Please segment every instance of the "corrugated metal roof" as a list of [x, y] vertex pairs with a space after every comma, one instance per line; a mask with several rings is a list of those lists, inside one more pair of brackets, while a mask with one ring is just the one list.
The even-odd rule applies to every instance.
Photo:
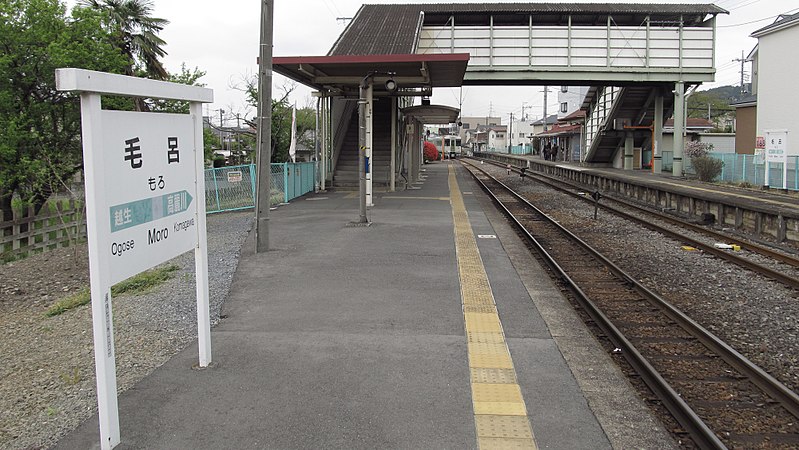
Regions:
[[[330, 55], [354, 55], [414, 53], [422, 13], [429, 16], [455, 15], [470, 19], [494, 15], [539, 15], [538, 22], [546, 21], [546, 15], [567, 15], [578, 16], [617, 15], [613, 20], [618, 24], [622, 24], [624, 19], [618, 15], [651, 16], [652, 20], [665, 19], [671, 20], [682, 15], [687, 22], [702, 21], [706, 15], [728, 13], [723, 9], [712, 4], [651, 4], [639, 3], [635, 4], [613, 3], [494, 3], [478, 4], [453, 3], [449, 4], [364, 4], [327, 54]], [[640, 17], [632, 18], [636, 25], [640, 23]]]

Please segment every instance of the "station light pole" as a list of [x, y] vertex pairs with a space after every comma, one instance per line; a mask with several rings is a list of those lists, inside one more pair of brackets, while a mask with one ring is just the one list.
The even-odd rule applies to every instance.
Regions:
[[359, 161], [358, 165], [359, 175], [359, 218], [357, 222], [363, 224], [368, 223], [368, 219], [366, 215], [366, 181], [366, 175], [369, 168], [370, 161], [367, 160], [367, 153], [371, 154], [368, 150], [366, 133], [367, 125], [367, 108], [369, 101], [367, 97], [369, 92], [373, 85], [373, 80], [374, 76], [379, 74], [388, 75], [389, 77], [385, 84], [385, 89], [391, 94], [397, 91], [398, 86], [392, 77], [396, 74], [392, 72], [379, 73], [381, 72], [371, 71], [364, 77], [359, 85], [359, 142], [358, 157]]

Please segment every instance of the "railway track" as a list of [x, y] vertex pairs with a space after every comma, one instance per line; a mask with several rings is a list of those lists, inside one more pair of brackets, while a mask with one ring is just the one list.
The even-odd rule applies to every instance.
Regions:
[[583, 241], [503, 184], [476, 166], [464, 164], [484, 189], [505, 213], [605, 334], [611, 342], [682, 427], [676, 434], [685, 434], [700, 448], [799, 448], [799, 396], [678, 310], [667, 301], [645, 287]]
[[[742, 241], [727, 234], [680, 219], [674, 216], [649, 209], [623, 199], [612, 197], [602, 197], [599, 207], [631, 221], [722, 259], [779, 282], [793, 289], [799, 290], [799, 258], [756, 243]], [[534, 173], [526, 172], [525, 176], [547, 185], [559, 191], [588, 202], [594, 203], [590, 196], [586, 195], [585, 188], [576, 184]], [[714, 241], [737, 245], [744, 251], [740, 254], [726, 249], [715, 248], [714, 244], [686, 235], [683, 230], [687, 230], [704, 236]], [[756, 254], [774, 262], [769, 265], [759, 263], [745, 256], [747, 251]], [[482, 160], [498, 167], [505, 167], [504, 165], [488, 160]], [[659, 223], [665, 223], [676, 228], [670, 228]], [[518, 173], [518, 169], [512, 168]]]

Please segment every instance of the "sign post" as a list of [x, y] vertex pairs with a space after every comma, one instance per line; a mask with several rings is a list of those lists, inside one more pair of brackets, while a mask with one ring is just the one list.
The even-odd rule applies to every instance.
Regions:
[[[207, 246], [205, 212], [204, 160], [202, 126], [202, 103], [214, 100], [212, 91], [204, 88], [79, 69], [56, 69], [57, 90], [81, 93], [81, 109], [91, 293], [101, 448], [110, 449], [120, 443], [113, 327], [113, 316], [110, 289], [113, 284], [193, 249], [195, 253], [199, 352], [199, 365], [205, 368], [211, 361]], [[101, 110], [101, 94], [184, 100], [190, 102], [190, 114], [167, 114]]]
[[787, 189], [787, 150], [788, 130], [765, 130], [765, 137], [766, 162], [765, 167], [765, 185], [767, 188], [770, 184], [770, 162], [782, 163], [783, 172], [782, 181], [782, 189]]

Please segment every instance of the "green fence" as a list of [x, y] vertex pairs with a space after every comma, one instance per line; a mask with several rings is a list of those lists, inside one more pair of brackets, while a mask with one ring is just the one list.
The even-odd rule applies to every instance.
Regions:
[[[722, 160], [724, 164], [719, 180], [727, 182], [740, 183], [746, 182], [756, 186], [765, 185], [765, 173], [766, 167], [763, 156], [726, 153], [711, 153], [710, 156]], [[799, 156], [789, 156], [786, 163], [788, 168], [784, 168], [782, 163], [769, 163], [769, 185], [774, 188], [782, 188], [784, 171], [788, 177], [784, 180], [787, 190], [799, 190]]]
[[[765, 186], [765, 168], [764, 157], [747, 154], [721, 153], [713, 152], [708, 155], [720, 160], [724, 163], [721, 174], [716, 181], [732, 183], [748, 183], [754, 186]], [[799, 191], [799, 156], [788, 156], [787, 161], [787, 168], [786, 189]], [[769, 163], [769, 185], [773, 188], [782, 188], [783, 182], [783, 163]], [[671, 172], [673, 163], [672, 152], [663, 152], [663, 172]], [[694, 174], [694, 170], [691, 164], [690, 158], [684, 158], [684, 173], [689, 174]]]
[[[205, 173], [206, 195], [206, 208], [208, 213], [222, 212], [253, 208], [255, 204], [256, 180], [256, 168], [254, 164], [207, 169]], [[314, 190], [315, 178], [315, 163], [271, 163], [271, 177], [270, 204], [276, 204], [287, 202]]]
[[530, 146], [512, 146], [510, 149], [510, 153], [514, 155], [531, 155], [532, 153], [532, 147]]

